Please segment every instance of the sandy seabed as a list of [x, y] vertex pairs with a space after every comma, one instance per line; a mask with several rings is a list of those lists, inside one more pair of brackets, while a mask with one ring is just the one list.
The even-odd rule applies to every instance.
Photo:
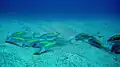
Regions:
[[10, 32], [23, 31], [26, 29], [30, 30], [30, 31], [42, 33], [47, 32], [60, 32], [60, 36], [61, 36], [66, 40], [68, 40], [76, 35], [76, 34], [81, 33], [86, 33], [93, 36], [97, 37], [97, 35], [103, 36], [102, 38], [98, 38], [102, 43], [107, 44], [106, 41], [109, 37], [115, 34], [120, 34], [120, 24], [115, 21], [104, 20], [104, 21], [99, 20], [91, 21], [83, 21], [71, 20], [53, 21], [38, 20], [36, 21], [28, 21], [14, 20], [4, 21], [2, 20], [0, 24], [0, 46], [0, 67], [120, 67], [120, 55], [111, 54], [111, 53], [101, 50], [88, 44], [83, 42], [79, 42], [75, 44], [71, 44], [63, 41], [64, 42], [60, 42], [63, 43], [62, 46], [58, 46], [51, 48], [52, 51], [39, 55], [33, 55], [34, 48], [23, 48], [10, 44], [8, 44], [4, 42], [9, 31]]

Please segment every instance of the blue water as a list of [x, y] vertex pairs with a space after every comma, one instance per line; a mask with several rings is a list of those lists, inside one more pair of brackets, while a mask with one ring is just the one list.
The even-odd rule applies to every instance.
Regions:
[[80, 19], [97, 18], [117, 18], [118, 20], [120, 13], [120, 11], [119, 6], [120, 8], [119, 1], [117, 0], [2, 0], [0, 3], [0, 13], [5, 16], [5, 14], [8, 18], [8, 16], [17, 17], [21, 17], [21, 18], [25, 17], [29, 17], [34, 18], [34, 19], [39, 17], [39, 19], [53, 19], [54, 17], [54, 21], [56, 19]]

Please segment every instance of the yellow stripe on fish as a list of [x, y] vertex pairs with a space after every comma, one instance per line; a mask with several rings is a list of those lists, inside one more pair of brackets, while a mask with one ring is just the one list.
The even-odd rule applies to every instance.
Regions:
[[82, 33], [78, 35], [82, 36], [90, 36], [88, 34]]
[[51, 46], [57, 43], [55, 42], [50, 42], [46, 45], [44, 46], [48, 47], [46, 46]]
[[16, 32], [11, 35], [14, 37], [15, 37], [19, 35], [25, 35], [27, 33], [23, 32]]
[[99, 40], [95, 39], [95, 40], [98, 44], [99, 45], [103, 48], [105, 47], [103, 45]]
[[16, 32], [16, 34], [24, 34], [24, 32]]
[[112, 38], [119, 39], [120, 39], [120, 35], [116, 35], [112, 36]]
[[30, 40], [27, 41], [29, 42], [37, 42], [39, 40], [32, 39]]
[[54, 42], [44, 41], [42, 42], [38, 42], [38, 44], [41, 44], [45, 46], [46, 47], [54, 45], [56, 42]]
[[22, 40], [23, 42], [24, 38], [16, 37], [12, 37], [17, 40]]

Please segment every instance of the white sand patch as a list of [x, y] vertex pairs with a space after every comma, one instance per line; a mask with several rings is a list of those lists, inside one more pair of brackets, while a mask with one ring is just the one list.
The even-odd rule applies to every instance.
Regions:
[[[27, 63], [27, 64], [23, 64], [24, 66], [22, 67], [27, 67], [25, 66], [31, 67], [120, 67], [120, 55], [115, 55], [104, 51], [94, 47], [86, 43], [80, 42], [76, 42], [76, 44], [74, 44], [66, 43], [66, 45], [53, 47], [51, 51], [38, 56], [34, 56], [33, 54], [34, 50], [33, 48], [23, 48], [15, 46], [14, 46], [11, 44], [6, 44], [3, 51], [3, 49], [1, 46], [0, 48], [2, 52], [7, 52], [11, 54], [18, 55], [16, 56], [23, 60], [24, 61], [21, 61], [17, 64], [22, 64], [22, 63], [23, 62]], [[107, 40], [109, 36], [111, 36], [116, 33], [120, 33], [118, 29], [120, 29], [120, 28], [118, 25], [110, 23], [112, 21], [89, 21], [89, 23], [84, 21], [77, 21], [71, 20], [73, 21], [65, 21], [61, 22], [57, 21], [54, 21], [50, 23], [46, 21], [36, 21], [33, 23], [28, 23], [30, 22], [25, 23], [24, 21], [13, 21], [10, 23], [0, 24], [0, 36], [1, 34], [0, 43], [3, 45], [5, 39], [9, 31], [10, 32], [23, 31], [27, 29], [30, 31], [41, 33], [41, 34], [47, 32], [60, 32], [62, 37], [68, 40], [69, 39], [79, 33], [87, 33], [96, 37], [104, 44], [106, 44], [106, 40]], [[103, 38], [98, 38], [97, 36], [97, 32], [99, 32], [99, 35], [104, 36]], [[20, 67], [22, 66], [17, 66]]]

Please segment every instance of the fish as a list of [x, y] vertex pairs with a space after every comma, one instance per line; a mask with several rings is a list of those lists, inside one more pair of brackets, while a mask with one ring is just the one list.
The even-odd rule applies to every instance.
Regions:
[[116, 54], [120, 54], [120, 43], [118, 44], [114, 44], [112, 47], [111, 52], [115, 53]]
[[103, 44], [98, 40], [94, 37], [88, 40], [88, 42], [89, 44], [95, 47], [100, 48], [104, 48]]
[[115, 35], [111, 37], [107, 40], [107, 42], [111, 42], [120, 41], [120, 35]]
[[91, 36], [85, 33], [80, 33], [70, 39], [69, 41], [72, 45], [73, 44], [78, 41], [80, 41], [87, 42], [84, 40], [88, 40]]
[[85, 33], [81, 33], [77, 35], [76, 34], [75, 39], [77, 41], [87, 39], [89, 39], [91, 36]]

